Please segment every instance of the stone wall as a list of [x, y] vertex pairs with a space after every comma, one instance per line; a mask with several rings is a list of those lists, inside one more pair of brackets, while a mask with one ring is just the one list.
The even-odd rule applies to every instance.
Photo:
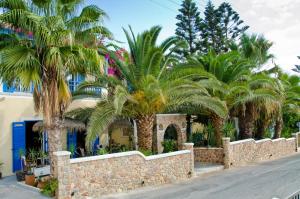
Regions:
[[57, 166], [55, 174], [59, 182], [57, 194], [59, 199], [84, 198], [98, 198], [103, 195], [130, 190], [145, 186], [163, 184], [187, 179], [192, 177], [194, 171], [193, 150], [193, 144], [187, 144], [183, 147], [188, 150], [179, 151], [166, 154], [155, 155], [146, 157], [138, 151], [120, 153], [89, 157], [73, 159], [70, 160], [70, 153], [63, 151], [55, 153], [55, 161]]
[[224, 162], [224, 155], [223, 148], [215, 148], [199, 147], [195, 147], [194, 150], [194, 161], [197, 162], [214, 163], [223, 164]]
[[186, 136], [186, 115], [184, 114], [157, 114], [156, 117], [156, 127], [155, 129], [153, 143], [154, 141], [154, 148], [158, 153], [162, 153], [163, 151], [163, 147], [161, 143], [164, 141], [164, 137], [165, 131], [168, 127], [170, 125], [174, 125], [177, 131], [177, 138], [178, 146], [180, 146], [184, 143], [185, 143], [187, 139]]
[[228, 138], [223, 138], [224, 160], [225, 168], [248, 165], [249, 164], [267, 160], [271, 160], [290, 155], [296, 152], [296, 138], [288, 138], [290, 139], [281, 138], [273, 140], [269, 139], [265, 139], [257, 141], [250, 139], [242, 140], [234, 142], [230, 142]]

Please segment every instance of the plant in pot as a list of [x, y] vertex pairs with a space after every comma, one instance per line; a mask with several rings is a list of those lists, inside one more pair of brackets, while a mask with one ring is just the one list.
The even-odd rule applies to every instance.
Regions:
[[2, 179], [2, 168], [3, 162], [0, 162], [0, 179]]
[[25, 176], [25, 182], [27, 185], [34, 186], [35, 184], [35, 177], [33, 172], [33, 168], [36, 167], [37, 159], [37, 153], [34, 149], [30, 149], [28, 154], [28, 158], [29, 160], [27, 166], [27, 170]]
[[25, 158], [26, 160], [25, 155], [25, 151], [23, 149], [19, 149], [18, 154], [20, 162], [21, 168], [21, 170], [17, 171], [16, 170], [16, 175], [17, 181], [24, 181], [25, 179], [25, 162], [26, 164]]

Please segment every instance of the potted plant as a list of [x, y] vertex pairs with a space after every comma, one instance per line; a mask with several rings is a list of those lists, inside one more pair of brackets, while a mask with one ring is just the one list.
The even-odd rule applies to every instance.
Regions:
[[22, 149], [21, 148], [18, 152], [19, 158], [20, 160], [21, 170], [16, 172], [16, 175], [17, 181], [24, 181], [25, 179], [25, 170], [24, 172], [25, 168], [25, 151]]
[[26, 170], [25, 178], [25, 182], [27, 185], [34, 186], [35, 184], [35, 176], [32, 170], [34, 169], [32, 168], [36, 166], [37, 158], [37, 154], [35, 150], [34, 149], [30, 149], [28, 154], [28, 158], [30, 161], [28, 163], [27, 172]]
[[2, 168], [3, 162], [0, 162], [0, 179], [2, 179]]
[[37, 182], [38, 180], [37, 188], [42, 189], [44, 189], [46, 185], [48, 180], [50, 179], [46, 177], [42, 178], [43, 177], [38, 177]]

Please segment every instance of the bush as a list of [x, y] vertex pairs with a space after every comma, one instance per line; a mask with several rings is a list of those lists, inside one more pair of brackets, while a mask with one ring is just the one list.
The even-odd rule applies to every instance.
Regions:
[[162, 142], [162, 145], [164, 148], [163, 152], [165, 153], [172, 152], [177, 150], [177, 142], [174, 140], [166, 140]]
[[102, 148], [97, 150], [97, 155], [103, 155], [108, 154], [108, 151], [106, 149]]
[[194, 133], [190, 136], [192, 137], [191, 140], [194, 144], [196, 148], [197, 147], [204, 146], [204, 137], [203, 133], [199, 132], [195, 132], [197, 133]]
[[141, 149], [139, 150], [142, 154], [143, 153], [144, 156], [149, 156], [153, 155], [152, 151], [150, 150], [145, 150]]
[[226, 122], [224, 125], [222, 131], [223, 129], [223, 135], [226, 137], [230, 137], [231, 142], [232, 141], [235, 141], [236, 140], [235, 136], [235, 132], [236, 132], [234, 124], [231, 122]]
[[58, 180], [53, 178], [51, 179], [50, 180], [46, 182], [45, 186], [42, 190], [41, 193], [46, 196], [50, 197], [54, 197], [55, 195], [55, 193], [58, 187]]

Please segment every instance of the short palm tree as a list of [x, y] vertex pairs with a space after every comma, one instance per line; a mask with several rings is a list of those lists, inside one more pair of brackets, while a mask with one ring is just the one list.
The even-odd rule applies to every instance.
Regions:
[[275, 131], [274, 138], [278, 138], [281, 136], [281, 132], [284, 124], [283, 125], [283, 120], [282, 118], [283, 112], [299, 115], [300, 115], [300, 77], [296, 75], [289, 75], [280, 71], [279, 71], [277, 75], [278, 79], [278, 84], [282, 84], [282, 93], [281, 104], [280, 108], [277, 112], [277, 114], [275, 120]]
[[[89, 120], [87, 139], [87, 145], [106, 129], [117, 117], [121, 117], [132, 118], [136, 121], [138, 134], [138, 145], [140, 149], [151, 150], [153, 143], [152, 139], [153, 135], [153, 130], [156, 113], [171, 112], [191, 106], [197, 109], [205, 108], [224, 118], [227, 114], [227, 110], [225, 104], [218, 99], [210, 96], [206, 89], [206, 85], [192, 80], [201, 80], [213, 77], [212, 75], [197, 67], [192, 67], [172, 66], [173, 59], [172, 52], [178, 41], [177, 38], [172, 37], [157, 45], [157, 39], [162, 27], [155, 26], [141, 34], [135, 35], [131, 31], [124, 30], [130, 50], [125, 61], [115, 60], [117, 69], [121, 72], [120, 79], [113, 77], [99, 77], [99, 82], [86, 82], [81, 87], [82, 89], [93, 88], [98, 86], [102, 86], [101, 81], [107, 84], [113, 85], [112, 93], [98, 103]], [[71, 115], [78, 115], [82, 109], [71, 111]], [[110, 57], [114, 58], [113, 53]]]
[[[191, 57], [189, 60], [189, 64], [193, 64], [214, 75], [219, 82], [219, 86], [217, 90], [216, 87], [208, 90], [211, 96], [218, 98], [223, 101], [226, 101], [226, 97], [228, 93], [229, 85], [234, 82], [242, 80], [247, 77], [250, 73], [248, 60], [241, 58], [240, 54], [236, 51], [232, 51], [227, 53], [217, 54], [213, 51], [209, 51], [208, 54], [204, 55]], [[226, 118], [223, 118], [213, 112], [209, 112], [208, 115], [211, 121], [214, 128], [216, 143], [217, 146], [220, 146], [222, 141], [222, 131], [224, 124]]]
[[232, 83], [231, 88], [227, 97], [228, 104], [231, 112], [239, 118], [239, 124], [240, 138], [243, 139], [249, 138], [253, 138], [254, 134], [255, 121], [258, 119], [260, 114], [262, 110], [266, 110], [266, 114], [271, 114], [278, 110], [280, 106], [280, 101], [281, 95], [280, 88], [277, 87], [275, 80], [267, 75], [263, 74], [252, 74], [248, 79], [241, 81]]
[[[81, 4], [82, 0], [46, 0], [42, 1], [32, 0], [0, 0], [0, 7], [4, 9], [4, 13], [0, 15], [0, 23], [10, 27], [13, 32], [12, 34], [1, 34], [0, 49], [1, 62], [0, 63], [0, 75], [2, 80], [11, 84], [18, 82], [27, 88], [32, 83], [34, 86], [34, 98], [37, 109], [41, 110], [43, 114], [44, 128], [48, 134], [50, 159], [53, 160], [52, 155], [54, 151], [58, 151], [62, 149], [62, 145], [60, 140], [62, 116], [71, 100], [71, 96], [69, 88], [67, 84], [67, 76], [71, 74], [75, 74], [79, 73], [83, 75], [97, 71], [99, 73], [102, 59], [97, 52], [99, 36], [110, 36], [109, 31], [101, 25], [103, 19], [106, 15], [101, 9], [96, 6], [91, 5], [83, 8], [79, 16], [76, 16], [77, 9]], [[21, 30], [25, 34], [31, 34], [31, 36], [21, 36], [17, 34], [17, 30]], [[53, 161], [51, 161], [51, 167], [53, 172]]]

